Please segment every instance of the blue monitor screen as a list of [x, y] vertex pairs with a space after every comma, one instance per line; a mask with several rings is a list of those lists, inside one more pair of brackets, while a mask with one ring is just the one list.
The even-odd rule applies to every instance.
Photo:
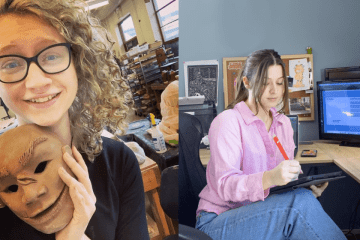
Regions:
[[318, 83], [319, 114], [320, 118], [319, 120], [320, 126], [320, 135], [325, 134], [360, 135], [360, 82], [331, 82], [329, 83]]

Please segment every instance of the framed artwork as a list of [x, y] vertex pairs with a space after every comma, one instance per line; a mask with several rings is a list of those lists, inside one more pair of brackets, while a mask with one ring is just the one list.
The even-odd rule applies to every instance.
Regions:
[[[314, 110], [313, 78], [313, 54], [299, 54], [297, 55], [281, 55], [282, 60], [285, 64], [285, 69], [287, 76], [290, 76], [289, 66], [291, 61], [302, 59], [301, 61], [305, 69], [301, 73], [305, 72], [306, 76], [303, 75], [303, 79], [308, 79], [308, 85], [301, 90], [293, 91], [290, 86], [294, 86], [294, 79], [289, 78], [289, 102], [285, 104], [285, 114], [293, 113], [299, 116], [299, 121], [315, 121]], [[235, 100], [236, 83], [238, 75], [239, 75], [245, 65], [246, 57], [233, 57], [229, 58], [223, 58], [223, 69], [224, 101], [225, 104], [224, 109], [231, 103]], [[298, 106], [298, 104], [302, 106]]]
[[185, 97], [198, 96], [205, 96], [204, 103], [208, 103], [213, 102], [217, 105], [218, 101], [218, 86], [219, 68], [219, 64], [217, 60], [210, 60], [206, 61], [196, 61], [184, 62], [185, 87]]

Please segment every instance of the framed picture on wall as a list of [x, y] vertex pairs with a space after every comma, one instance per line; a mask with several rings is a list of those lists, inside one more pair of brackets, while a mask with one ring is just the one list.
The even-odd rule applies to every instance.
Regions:
[[218, 99], [218, 88], [219, 68], [219, 64], [217, 60], [208, 60], [204, 61], [194, 61], [184, 62], [185, 87], [185, 97], [200, 96], [205, 96], [204, 103], [215, 103], [217, 107]]

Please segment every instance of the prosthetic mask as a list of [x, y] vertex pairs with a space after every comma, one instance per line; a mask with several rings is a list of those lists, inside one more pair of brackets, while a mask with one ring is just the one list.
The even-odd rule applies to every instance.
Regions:
[[54, 233], [62, 229], [69, 223], [72, 218], [74, 210], [74, 206], [69, 193], [69, 189], [59, 176], [58, 171], [59, 167], [64, 167], [67, 172], [74, 176], [63, 160], [62, 148], [63, 144], [54, 134], [48, 132], [33, 124], [16, 127], [6, 132], [0, 136], [0, 208], [6, 206], [22, 220], [39, 231], [47, 234]]

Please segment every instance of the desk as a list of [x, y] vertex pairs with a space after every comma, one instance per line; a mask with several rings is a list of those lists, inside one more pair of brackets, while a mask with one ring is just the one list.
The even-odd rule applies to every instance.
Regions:
[[[321, 140], [315, 142], [311, 145], [299, 145], [299, 149], [296, 157], [294, 158], [302, 164], [319, 163], [334, 163], [341, 169], [349, 175], [360, 184], [360, 147], [353, 147], [339, 146], [340, 142], [334, 141], [319, 141]], [[303, 149], [314, 149], [318, 150], [318, 154], [316, 158], [304, 158], [300, 157], [301, 153]]]
[[[349, 175], [360, 184], [360, 147], [353, 147], [339, 146], [340, 142], [334, 141], [327, 141], [319, 140], [310, 145], [299, 145], [299, 149], [295, 158], [297, 160], [302, 164], [327, 163], [334, 163], [345, 172]], [[203, 164], [203, 165], [207, 165], [210, 158], [210, 150], [204, 149], [200, 149], [200, 158]], [[306, 149], [317, 149], [317, 157], [301, 157], [301, 152]]]
[[159, 191], [161, 180], [161, 176], [160, 171], [157, 165], [154, 161], [149, 158], [146, 158], [145, 162], [140, 165], [141, 172], [143, 180], [145, 194], [147, 195], [150, 201], [151, 208], [154, 215], [155, 221], [159, 230], [160, 236], [155, 237], [150, 240], [158, 239], [162, 239], [166, 236], [173, 234], [176, 234], [170, 218], [166, 216], [160, 204]]

